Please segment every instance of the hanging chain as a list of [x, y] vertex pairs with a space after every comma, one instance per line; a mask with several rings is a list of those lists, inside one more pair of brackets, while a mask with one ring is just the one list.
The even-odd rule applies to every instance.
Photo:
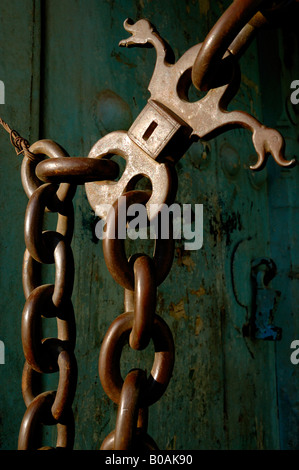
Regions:
[[[23, 398], [27, 407], [20, 429], [18, 446], [20, 450], [33, 449], [38, 445], [37, 432], [41, 424], [57, 426], [57, 448], [72, 448], [74, 440], [74, 421], [71, 407], [75, 392], [77, 377], [77, 366], [74, 352], [76, 333], [74, 312], [71, 300], [74, 278], [74, 265], [71, 244], [73, 228], [73, 208], [72, 201], [75, 191], [72, 186], [64, 184], [60, 186], [51, 183], [43, 184], [37, 182], [35, 173], [30, 173], [36, 168], [36, 162], [25, 155], [22, 168], [26, 167], [30, 170], [23, 173], [23, 188], [37, 185], [36, 190], [29, 190], [29, 200], [25, 216], [25, 240], [26, 248], [23, 264], [23, 287], [26, 300], [22, 317], [22, 343], [26, 361], [23, 372], [22, 385]], [[34, 395], [34, 383], [38, 374], [52, 373], [59, 371], [58, 391], [48, 391]], [[57, 318], [57, 338], [41, 338], [42, 318]], [[55, 264], [55, 284], [41, 284], [41, 264]], [[43, 220], [46, 211], [57, 212], [58, 216], [56, 231], [43, 231]], [[48, 149], [45, 143], [43, 152], [52, 158], [55, 154], [65, 158], [65, 152], [57, 145], [49, 142]], [[34, 156], [41, 148], [41, 142], [37, 142], [30, 151]]]
[[[46, 140], [37, 142], [30, 147], [29, 152], [37, 158], [30, 158], [25, 154], [22, 165], [22, 183], [29, 200], [25, 216], [25, 239], [26, 249], [23, 262], [23, 287], [26, 300], [22, 317], [22, 343], [26, 362], [23, 370], [22, 389], [24, 400], [27, 407], [20, 427], [18, 448], [21, 450], [34, 448], [49, 449], [53, 447], [39, 445], [40, 425], [57, 425], [56, 448], [72, 449], [74, 441], [74, 419], [72, 411], [72, 404], [75, 394], [77, 379], [77, 365], [74, 353], [76, 338], [76, 329], [74, 311], [71, 299], [74, 280], [74, 263], [71, 246], [74, 224], [74, 213], [72, 201], [76, 191], [76, 184], [81, 184], [94, 179], [98, 180], [116, 177], [118, 170], [117, 165], [112, 162], [93, 162], [87, 159], [71, 158], [54, 142]], [[58, 372], [59, 376], [57, 391], [48, 391], [36, 394], [36, 383], [40, 374]], [[57, 324], [57, 338], [41, 338], [42, 317], [47, 319], [56, 318]], [[41, 284], [41, 264], [55, 264], [55, 284]], [[43, 217], [47, 211], [58, 213], [58, 217], [56, 231], [43, 231]], [[43, 161], [41, 167], [37, 169], [37, 164], [45, 155], [51, 158]]]
[[[170, 329], [162, 318], [155, 314], [157, 288], [167, 276], [171, 268], [174, 254], [174, 242], [172, 236], [166, 240], [157, 235], [153, 257], [138, 253], [127, 259], [124, 246], [125, 240], [118, 238], [119, 229], [118, 222], [133, 204], [146, 204], [150, 196], [149, 192], [135, 190], [126, 193], [114, 203], [108, 214], [106, 222], [106, 235], [103, 241], [103, 254], [108, 269], [114, 280], [124, 288], [125, 312], [114, 320], [107, 332], [102, 344], [99, 360], [99, 373], [101, 382], [105, 392], [112, 401], [118, 405], [118, 410], [115, 430], [107, 436], [101, 446], [101, 450], [154, 450], [158, 448], [154, 441], [147, 433], [147, 425], [148, 407], [160, 399], [167, 387], [172, 374], [174, 363], [174, 343]], [[124, 345], [128, 343], [133, 350], [144, 350], [152, 339], [155, 350], [154, 362], [149, 378], [143, 369], [132, 369], [123, 381], [120, 369], [121, 355]]]

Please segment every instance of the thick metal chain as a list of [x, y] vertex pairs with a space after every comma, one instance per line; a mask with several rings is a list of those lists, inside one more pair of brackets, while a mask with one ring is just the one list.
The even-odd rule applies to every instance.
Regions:
[[[22, 342], [26, 362], [23, 370], [22, 389], [24, 400], [27, 407], [20, 427], [18, 447], [21, 450], [39, 448], [50, 450], [50, 446], [39, 447], [40, 424], [57, 426], [57, 435], [56, 448], [72, 449], [74, 441], [74, 420], [72, 410], [72, 404], [75, 394], [77, 378], [77, 365], [74, 353], [76, 338], [76, 331], [74, 311], [71, 300], [74, 278], [74, 264], [71, 246], [74, 223], [74, 214], [72, 200], [75, 194], [77, 184], [96, 179], [114, 178], [117, 174], [117, 166], [112, 162], [93, 162], [87, 159], [71, 158], [54, 142], [44, 139], [32, 145], [29, 150], [31, 155], [37, 155], [36, 160], [25, 155], [22, 166], [22, 184], [29, 199], [25, 217], [25, 240], [26, 248], [23, 264], [23, 287], [26, 300], [22, 317]], [[39, 374], [59, 372], [58, 391], [48, 391], [35, 395], [36, 379]], [[41, 317], [57, 319], [58, 338], [41, 338]], [[41, 284], [41, 264], [55, 264], [55, 284]], [[56, 231], [43, 231], [43, 223], [44, 215], [47, 211], [59, 213]], [[51, 158], [36, 165], [46, 155]]]
[[[151, 194], [145, 191], [131, 191], [124, 194], [120, 200], [116, 201], [108, 213], [106, 224], [106, 236], [103, 241], [103, 252], [107, 267], [114, 280], [125, 289], [125, 312], [114, 320], [107, 332], [102, 344], [99, 360], [99, 373], [102, 385], [106, 393], [112, 401], [118, 405], [118, 411], [115, 430], [107, 436], [101, 446], [101, 450], [134, 450], [157, 449], [157, 446], [147, 433], [147, 421], [143, 415], [148, 413], [148, 407], [161, 398], [167, 387], [172, 374], [174, 363], [174, 343], [170, 329], [162, 318], [155, 314], [157, 286], [162, 283], [170, 271], [174, 254], [174, 247], [173, 238], [165, 240], [157, 236], [155, 250], [153, 257], [139, 253], [131, 256], [128, 261], [125, 253], [124, 240], [117, 237], [120, 212], [134, 204], [146, 204]], [[133, 350], [144, 350], [152, 338], [155, 350], [154, 364], [148, 379], [144, 370], [138, 369], [132, 369], [123, 381], [120, 371], [120, 364], [122, 349], [127, 342]]]
[[[22, 343], [26, 361], [23, 372], [22, 389], [24, 400], [27, 407], [20, 429], [18, 446], [19, 450], [32, 449], [39, 445], [36, 432], [41, 424], [57, 425], [57, 440], [56, 447], [72, 448], [74, 439], [74, 422], [71, 408], [77, 381], [77, 367], [74, 351], [76, 336], [74, 312], [71, 300], [74, 278], [74, 263], [70, 245], [73, 231], [73, 206], [71, 200], [75, 193], [74, 187], [61, 185], [61, 190], [59, 195], [59, 186], [49, 183], [41, 184], [31, 172], [37, 163], [25, 156], [23, 163], [23, 186], [29, 197], [25, 218], [25, 240], [26, 248], [23, 264], [23, 286], [26, 299], [22, 317]], [[37, 374], [50, 373], [59, 371], [59, 380], [57, 390], [40, 393], [35, 396], [34, 389], [34, 381]], [[37, 142], [30, 150], [33, 154], [39, 152], [43, 145], [43, 153], [47, 153], [50, 158], [59, 155], [64, 158], [67, 156], [59, 146], [53, 143]], [[40, 335], [42, 318], [57, 318], [57, 338], [43, 339]], [[42, 284], [40, 269], [42, 263], [55, 264], [55, 284]], [[44, 214], [47, 210], [58, 213], [58, 221], [56, 231], [42, 231]], [[64, 190], [64, 198], [58, 197]], [[31, 186], [37, 186], [36, 190]]]

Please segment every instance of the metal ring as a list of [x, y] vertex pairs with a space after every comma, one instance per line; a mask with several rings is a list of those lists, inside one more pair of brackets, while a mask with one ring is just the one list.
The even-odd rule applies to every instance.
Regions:
[[129, 340], [130, 347], [133, 349], [140, 350], [144, 349], [148, 344], [151, 338], [153, 321], [156, 307], [156, 292], [155, 269], [153, 261], [150, 257], [145, 255], [137, 258], [134, 263], [134, 277], [135, 281], [134, 300], [134, 320], [132, 329]]
[[[108, 213], [105, 227], [106, 231], [103, 241], [103, 253], [108, 270], [116, 282], [126, 289], [134, 290], [134, 273], [132, 265], [129, 262], [125, 252], [124, 239], [117, 239], [119, 214], [124, 214], [127, 218], [126, 207], [136, 203], [145, 205], [149, 199], [150, 193], [146, 191], [133, 190], [126, 193], [118, 200], [114, 203]], [[158, 286], [165, 280], [171, 268], [174, 254], [174, 241], [172, 236], [167, 239], [157, 238], [155, 241], [155, 248], [153, 256], [154, 265], [155, 265], [156, 282]]]
[[57, 336], [66, 346], [67, 350], [74, 351], [76, 343], [76, 326], [74, 310], [73, 305], [70, 298], [69, 301], [64, 303], [61, 307], [57, 309], [56, 315], [57, 323]]
[[45, 420], [49, 423], [55, 424], [51, 414], [50, 410], [55, 398], [55, 392], [49, 392], [49, 391], [41, 394], [36, 397], [35, 398], [28, 407], [25, 413], [20, 427], [18, 443], [18, 450], [34, 450], [38, 444], [35, 439], [36, 439], [36, 431], [37, 426]]
[[33, 258], [40, 263], [47, 263], [45, 264], [53, 263], [53, 256], [49, 256], [48, 251], [42, 240], [42, 236], [43, 216], [49, 200], [56, 192], [57, 188], [56, 186], [49, 184], [45, 184], [37, 189], [30, 198], [28, 203], [25, 215], [24, 231], [25, 243], [27, 248]]
[[140, 399], [144, 385], [146, 380], [146, 376], [144, 371], [140, 369], [136, 369], [129, 372], [125, 379], [122, 389], [118, 409], [116, 421], [114, 443], [114, 450], [127, 450], [131, 448], [137, 426], [138, 415]]
[[[73, 222], [69, 225], [69, 220], [73, 221], [73, 218], [69, 219], [69, 215], [70, 206], [68, 202], [66, 207], [58, 209], [63, 211], [60, 220], [58, 219], [57, 229], [61, 231], [61, 232], [42, 231], [43, 223], [43, 218], [47, 205], [50, 205], [56, 192], [57, 187], [51, 184], [45, 184], [37, 189], [32, 195], [29, 200], [26, 211], [24, 229], [25, 244], [31, 256], [38, 262], [48, 264], [52, 264], [54, 260], [53, 252], [49, 253], [48, 244], [50, 238], [49, 233], [53, 233], [52, 238], [68, 241], [72, 238]], [[44, 234], [48, 232], [48, 236]]]
[[25, 413], [21, 424], [18, 441], [18, 450], [35, 450], [38, 445], [36, 441], [36, 428], [42, 423], [52, 425], [57, 424], [57, 439], [56, 444], [57, 448], [65, 448], [72, 449], [74, 442], [74, 421], [71, 409], [68, 409], [63, 418], [59, 424], [52, 416], [51, 411], [55, 398], [56, 393], [47, 391], [37, 396], [28, 407]]
[[[58, 422], [65, 412], [66, 409], [72, 405], [75, 394], [77, 379], [77, 365], [75, 357], [73, 354], [65, 350], [61, 350], [58, 354], [59, 376], [59, 381], [53, 404], [51, 408], [52, 415]], [[37, 395], [34, 391], [34, 377], [40, 376], [26, 361], [24, 365], [22, 377], [22, 394], [26, 407], [28, 408]]]
[[95, 159], [75, 157], [66, 157], [54, 159], [46, 160], [39, 163], [36, 168], [36, 174], [39, 179], [47, 183], [59, 183], [64, 182], [77, 185], [89, 182], [94, 182], [106, 180], [114, 180], [119, 175], [119, 167], [114, 161], [106, 159]]
[[[62, 341], [55, 338], [48, 338], [43, 342], [43, 346], [47, 353], [48, 357], [54, 358], [57, 365], [57, 369], [59, 370], [59, 379], [55, 398], [51, 408], [51, 414], [55, 420], [59, 421], [66, 409], [71, 407], [75, 395], [77, 380], [77, 365], [75, 357], [72, 351], [66, 350]], [[55, 372], [54, 368], [51, 370], [45, 372]], [[30, 363], [29, 365], [35, 370], [36, 370]], [[40, 369], [38, 372], [42, 372]]]
[[[74, 263], [72, 251], [69, 245], [65, 243], [65, 241], [58, 236], [57, 232], [52, 232], [44, 232], [42, 240], [48, 246], [50, 246], [54, 254], [55, 270], [55, 281], [52, 299], [54, 306], [58, 308], [70, 299], [72, 293], [74, 280]], [[39, 284], [38, 283], [40, 272], [40, 266], [26, 249], [23, 261], [23, 286], [26, 299]]]
[[24, 253], [22, 271], [22, 281], [24, 294], [26, 299], [27, 299], [33, 290], [37, 287], [42, 284], [41, 277], [41, 264], [36, 261], [30, 254], [27, 248]]
[[[136, 431], [132, 445], [133, 449], [142, 450], [159, 450], [156, 444], [151, 437], [147, 434], [148, 420], [148, 407], [145, 408], [139, 408], [138, 412], [137, 427]], [[101, 446], [100, 450], [114, 450], [114, 446], [115, 430], [114, 430], [105, 438]], [[148, 445], [152, 442], [152, 446]]]
[[[42, 219], [42, 209], [45, 212], [58, 212], [58, 219], [56, 229], [56, 231], [62, 234], [70, 244], [72, 239], [74, 228], [74, 210], [72, 201], [67, 199], [65, 201], [61, 201], [58, 197], [59, 185], [46, 184], [39, 187], [34, 193], [30, 199], [27, 207], [35, 203], [32, 203], [32, 200], [36, 199], [35, 204], [39, 204], [43, 207], [40, 207], [41, 213], [40, 211], [39, 215]], [[49, 189], [45, 188], [51, 186], [53, 187], [53, 192]], [[54, 187], [58, 188], [55, 194], [54, 192]], [[32, 211], [36, 210], [36, 206]], [[33, 215], [33, 222], [34, 220], [34, 213]], [[45, 192], [46, 194], [41, 194]], [[49, 194], [46, 192], [49, 191]]]
[[[159, 450], [158, 446], [152, 438], [146, 433], [141, 431], [142, 430], [137, 429], [135, 438], [132, 447], [132, 451], [140, 452], [147, 451], [155, 451]], [[100, 450], [115, 450], [114, 445], [115, 433], [114, 429], [104, 440], [101, 445]]]
[[[70, 334], [74, 335], [75, 330], [74, 321], [74, 317], [71, 310], [67, 309], [68, 319], [60, 318], [60, 311], [54, 305], [51, 300], [55, 286], [47, 284], [37, 287], [28, 297], [25, 304], [22, 317], [22, 326], [21, 330], [23, 349], [26, 360], [31, 367], [38, 372], [53, 372], [58, 370], [57, 359], [54, 363], [49, 363], [49, 350], [48, 345], [51, 345], [51, 341], [56, 341], [61, 345], [62, 349], [71, 348], [74, 341]], [[42, 340], [39, 335], [41, 324], [41, 315], [52, 317], [58, 316], [60, 319], [60, 323], [58, 323], [58, 338], [50, 338], [46, 340]], [[69, 323], [67, 329], [65, 323]]]
[[[68, 153], [59, 145], [55, 142], [47, 139], [43, 139], [38, 141], [31, 145], [29, 149], [30, 152], [36, 154], [42, 154], [54, 159], [61, 158], [69, 157]], [[68, 183], [61, 183], [57, 192], [57, 198], [63, 202], [72, 200], [75, 194], [76, 190], [76, 185], [72, 185]]]
[[28, 407], [37, 395], [37, 393], [34, 393], [35, 379], [40, 377], [40, 374], [38, 373], [25, 361], [24, 368], [23, 366], [22, 381], [22, 393], [25, 405], [26, 405], [27, 409]]
[[[25, 156], [23, 159], [21, 170], [21, 177], [24, 190], [29, 199], [33, 193], [41, 184], [41, 182], [36, 175], [35, 170], [39, 161], [34, 162]], [[68, 157], [67, 152], [55, 142], [47, 139], [43, 139], [36, 142], [30, 146], [29, 151], [36, 155], [45, 155], [51, 158], [63, 158]], [[72, 199], [76, 191], [76, 186], [65, 183], [61, 183], [58, 193], [58, 196], [61, 201], [70, 200]]]
[[73, 352], [62, 349], [58, 343], [58, 357], [57, 361], [59, 369], [59, 381], [55, 398], [54, 402], [51, 409], [52, 415], [58, 422], [63, 415], [66, 409], [70, 408], [72, 404], [75, 395], [77, 380], [77, 363]]
[[58, 219], [56, 228], [56, 232], [60, 233], [64, 238], [66, 242], [70, 245], [72, 240], [74, 229], [74, 210], [73, 205], [74, 204], [70, 203], [69, 210], [69, 212], [65, 214], [59, 213], [58, 215]]
[[37, 162], [32, 161], [32, 160], [25, 156], [23, 157], [21, 168], [21, 177], [23, 188], [28, 198], [30, 198], [33, 193], [42, 183], [37, 177], [35, 173], [35, 169], [37, 165]]
[[[99, 374], [102, 385], [106, 393], [113, 402], [119, 403], [123, 382], [120, 370], [120, 363], [121, 353], [124, 345], [127, 341], [133, 325], [134, 317], [133, 313], [124, 313], [115, 319], [108, 329], [102, 345], [99, 360]], [[170, 329], [161, 317], [155, 315], [153, 324], [152, 335], [155, 351], [155, 356], [154, 363], [141, 400], [140, 407], [144, 407], [149, 406], [157, 401], [163, 394], [167, 387], [172, 374], [174, 362], [174, 347], [173, 338]]]
[[72, 250], [62, 237], [62, 240], [57, 232], [48, 231], [43, 233], [43, 241], [45, 245], [51, 247], [51, 251], [53, 251], [55, 264], [55, 285], [52, 299], [53, 303], [57, 308], [70, 299], [72, 293], [74, 281], [74, 262]]

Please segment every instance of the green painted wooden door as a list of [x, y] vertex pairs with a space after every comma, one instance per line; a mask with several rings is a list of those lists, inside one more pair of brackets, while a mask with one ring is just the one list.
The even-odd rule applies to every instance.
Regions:
[[[163, 398], [149, 409], [149, 432], [161, 449], [299, 449], [298, 367], [290, 362], [291, 342], [299, 338], [298, 311], [298, 204], [296, 195], [298, 168], [288, 170], [279, 168], [269, 161], [265, 170], [255, 174], [247, 168], [256, 159], [249, 131], [235, 129], [209, 142], [194, 144], [177, 166], [179, 185], [176, 201], [182, 204], [204, 204], [203, 246], [199, 251], [184, 250], [184, 240], [177, 240], [174, 263], [170, 275], [159, 288], [157, 311], [168, 323], [173, 333], [176, 349], [173, 377]], [[126, 18], [148, 18], [172, 46], [177, 58], [191, 46], [202, 41], [230, 1], [110, 0], [13, 0], [0, 2], [0, 79], [5, 85], [5, 104], [0, 105], [0, 116], [32, 143], [40, 138], [48, 138], [60, 143], [72, 156], [87, 156], [91, 146], [100, 138], [112, 130], [127, 129], [144, 106], [149, 96], [147, 88], [155, 60], [153, 49], [119, 49], [118, 42], [127, 36], [122, 25]], [[99, 380], [97, 364], [101, 343], [109, 325], [123, 310], [123, 291], [110, 276], [104, 262], [101, 242], [95, 236], [96, 218], [87, 200], [84, 187], [79, 187], [75, 199], [75, 232], [73, 243], [76, 271], [73, 299], [77, 325], [78, 384], [74, 407], [76, 426], [75, 449], [98, 449], [106, 435], [115, 427], [116, 407], [105, 395]], [[1, 295], [0, 339], [5, 344], [5, 364], [0, 364], [0, 449], [16, 449], [20, 424], [25, 410], [21, 392], [21, 375], [24, 362], [20, 327], [24, 299], [22, 290], [21, 269], [24, 248], [23, 223], [27, 200], [20, 181], [20, 157], [16, 156], [3, 129], [0, 135], [1, 149], [0, 195], [1, 213], [0, 249], [1, 257], [0, 277]], [[242, 80], [240, 90], [229, 108], [245, 110], [269, 126], [276, 128], [287, 138], [287, 158], [298, 154], [298, 108], [290, 103], [290, 82], [299, 78], [298, 39], [294, 28], [264, 31], [241, 59]], [[270, 286], [281, 293], [273, 322], [282, 329], [282, 340], [274, 342], [255, 339], [245, 335], [254, 304], [252, 292], [251, 263], [262, 256], [275, 260], [278, 272]], [[146, 351], [136, 354], [127, 348], [122, 359], [123, 375], [132, 367], [151, 367], [154, 349], [151, 345]], [[57, 377], [42, 376], [42, 391], [57, 386]], [[53, 445], [54, 431], [49, 427], [44, 430], [44, 444]], [[48, 335], [56, 335], [55, 323], [44, 326]], [[137, 252], [136, 244], [128, 247]], [[54, 276], [52, 270], [44, 276]]]

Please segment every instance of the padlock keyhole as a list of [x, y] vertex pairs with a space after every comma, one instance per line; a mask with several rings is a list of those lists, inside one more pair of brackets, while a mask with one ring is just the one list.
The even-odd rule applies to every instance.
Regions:
[[144, 132], [143, 136], [143, 140], [146, 141], [148, 140], [153, 133], [156, 128], [158, 125], [159, 124], [155, 121], [152, 121], [152, 122], [145, 132]]

